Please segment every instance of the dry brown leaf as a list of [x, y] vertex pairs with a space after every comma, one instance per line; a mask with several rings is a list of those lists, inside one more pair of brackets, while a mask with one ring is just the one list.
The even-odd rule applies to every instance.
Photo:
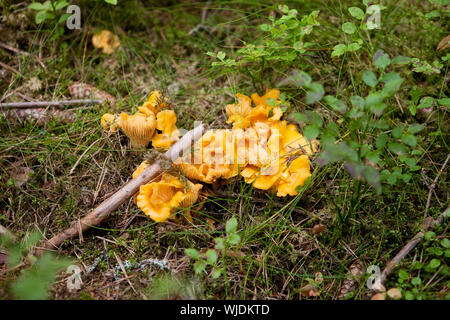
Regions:
[[21, 166], [22, 162], [18, 160], [18, 162], [12, 164], [12, 168], [10, 171], [9, 176], [12, 181], [17, 188], [21, 187], [23, 185], [27, 182], [34, 172], [33, 170], [25, 166]]
[[78, 81], [73, 83], [68, 86], [69, 93], [73, 98], [78, 99], [96, 99], [108, 102], [109, 104], [113, 105], [117, 102], [116, 98], [104, 91], [98, 89], [94, 86], [86, 83], [78, 82]]
[[396, 300], [401, 298], [402, 296], [402, 295], [401, 291], [397, 288], [392, 288], [388, 290], [387, 293], [388, 296], [393, 299], [397, 299]]
[[372, 296], [371, 300], [385, 300], [386, 296], [386, 293], [376, 293], [376, 294]]
[[315, 235], [322, 233], [326, 228], [326, 226], [322, 224], [317, 224], [315, 225], [314, 225], [311, 231], [312, 234]]
[[447, 36], [443, 39], [441, 40], [436, 49], [436, 50], [440, 51], [445, 49], [449, 47], [450, 47], [450, 35]]

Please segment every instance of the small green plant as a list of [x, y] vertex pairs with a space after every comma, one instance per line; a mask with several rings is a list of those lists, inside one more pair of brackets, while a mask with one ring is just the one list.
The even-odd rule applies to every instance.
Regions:
[[63, 25], [69, 17], [71, 15], [67, 13], [61, 13], [62, 9], [66, 8], [70, 4], [64, 0], [58, 0], [56, 1], [52, 0], [50, 1], [45, 1], [44, 3], [36, 2], [31, 3], [28, 7], [29, 9], [36, 10], [35, 20], [36, 24], [40, 24], [50, 20], [54, 24], [55, 28], [54, 38], [60, 37], [64, 32], [64, 27]]
[[[203, 255], [197, 250], [193, 248], [185, 249], [185, 254], [195, 260], [194, 268], [195, 274], [200, 274], [204, 272], [209, 264], [212, 268], [211, 275], [213, 279], [217, 279], [223, 274], [225, 274], [226, 268], [225, 259], [228, 251], [236, 247], [240, 243], [241, 239], [237, 231], [237, 219], [234, 217], [226, 222], [226, 230], [227, 236], [223, 238], [221, 237], [214, 238], [215, 246], [213, 249], [208, 249]], [[222, 258], [222, 263], [218, 262], [219, 254]]]
[[19, 264], [30, 265], [29, 267], [21, 270], [19, 278], [10, 284], [10, 290], [13, 296], [18, 299], [25, 299], [40, 300], [49, 298], [49, 288], [55, 280], [57, 273], [65, 269], [72, 264], [71, 260], [67, 258], [55, 258], [53, 254], [49, 252], [44, 253], [38, 257], [32, 256], [32, 248], [41, 240], [41, 234], [35, 230], [27, 236], [22, 242], [14, 242], [11, 238], [6, 236], [0, 237], [0, 246], [8, 251], [7, 260], [9, 268], [19, 267]]
[[291, 63], [305, 53], [314, 43], [306, 41], [306, 37], [312, 33], [314, 27], [320, 25], [317, 19], [319, 11], [314, 11], [309, 14], [299, 18], [297, 10], [291, 9], [285, 5], [281, 5], [277, 8], [282, 12], [282, 16], [278, 20], [274, 15], [270, 15], [267, 19], [271, 22], [259, 25], [258, 29], [263, 32], [263, 36], [259, 39], [251, 43], [243, 42], [244, 46], [235, 52], [235, 58], [226, 58], [226, 54], [220, 50], [217, 54], [209, 51], [207, 54], [219, 60], [212, 62], [212, 66], [221, 69], [223, 73], [236, 73], [243, 74], [251, 78], [255, 87], [263, 87], [262, 83], [265, 74], [269, 72], [282, 73], [288, 69]]
[[[422, 245], [423, 251], [420, 261], [414, 261], [409, 268], [403, 268], [398, 271], [397, 287], [401, 289], [403, 297], [408, 300], [420, 300], [432, 298], [429, 291], [433, 285], [433, 280], [440, 277], [447, 278], [450, 276], [450, 269], [448, 265], [450, 257], [450, 240], [446, 238], [437, 237], [435, 232], [429, 231], [424, 234], [424, 240]], [[447, 293], [444, 297], [443, 294], [440, 298], [450, 299], [450, 294]], [[445, 291], [447, 291], [450, 284], [447, 281], [447, 287]], [[430, 293], [434, 295], [437, 293]]]
[[364, 42], [363, 38], [360, 31], [363, 30], [371, 30], [379, 27], [378, 25], [371, 20], [367, 20], [367, 17], [379, 14], [386, 7], [376, 4], [370, 5], [370, 1], [363, 1], [366, 7], [365, 11], [358, 7], [352, 7], [348, 8], [350, 15], [354, 18], [360, 22], [356, 24], [353, 22], [346, 22], [342, 24], [341, 28], [348, 38], [347, 43], [343, 44], [343, 43], [335, 45], [331, 54], [331, 57], [337, 57], [349, 52], [355, 52], [360, 50]]

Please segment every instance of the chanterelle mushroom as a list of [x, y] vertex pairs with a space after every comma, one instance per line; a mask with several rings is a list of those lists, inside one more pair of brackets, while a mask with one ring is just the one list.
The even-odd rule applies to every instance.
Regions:
[[185, 184], [176, 177], [165, 172], [161, 177], [160, 181], [144, 185], [140, 187], [140, 190], [136, 197], [136, 204], [143, 212], [156, 222], [164, 222], [169, 218], [174, 209], [178, 207], [185, 208], [189, 207], [197, 201], [199, 192], [203, 186], [200, 184], [195, 184], [187, 180], [186, 179]]
[[100, 33], [96, 34], [92, 37], [92, 44], [97, 48], [101, 48], [104, 54], [109, 54], [113, 53], [116, 48], [120, 46], [120, 42], [118, 37], [110, 31], [108, 30], [102, 30]]

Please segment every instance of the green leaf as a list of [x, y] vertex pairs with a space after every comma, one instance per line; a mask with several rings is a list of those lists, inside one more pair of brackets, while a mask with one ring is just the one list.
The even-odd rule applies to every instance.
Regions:
[[377, 67], [381, 69], [385, 69], [390, 63], [390, 59], [388, 54], [384, 53], [384, 51], [380, 50], [376, 52], [374, 56], [374, 62]]
[[411, 284], [413, 284], [415, 286], [419, 286], [423, 283], [422, 282], [420, 277], [414, 277], [413, 279], [412, 277]]
[[335, 57], [342, 55], [346, 52], [347, 46], [344, 44], [339, 44], [335, 46], [334, 47], [331, 56], [332, 58]]
[[379, 159], [379, 155], [378, 152], [372, 151], [370, 152], [366, 155], [366, 157], [367, 159], [374, 164], [378, 163]]
[[379, 134], [376, 140], [376, 147], [380, 149], [384, 147], [386, 144], [388, 140], [388, 135], [385, 133]]
[[415, 147], [417, 144], [417, 140], [414, 135], [410, 134], [404, 134], [403, 136], [402, 134], [401, 140], [406, 144], [412, 147]]
[[401, 269], [400, 271], [399, 269], [398, 275], [401, 280], [407, 280], [409, 277], [409, 275], [405, 270]]
[[59, 10], [69, 5], [69, 3], [67, 1], [63, 0], [59, 1], [55, 4], [55, 10]]
[[330, 105], [330, 106], [332, 109], [341, 113], [345, 113], [345, 112], [347, 109], [347, 105], [342, 101], [332, 96], [328, 95], [323, 99]]
[[442, 239], [440, 243], [442, 247], [447, 248], [445, 249], [449, 249], [450, 247], [450, 240], [447, 238], [443, 238], [445, 239]]
[[394, 153], [398, 155], [402, 155], [407, 153], [406, 148], [403, 144], [395, 142], [393, 143], [389, 143], [388, 146], [389, 150], [390, 150]]
[[450, 107], [450, 98], [441, 98], [443, 99], [439, 99], [438, 102], [441, 105], [445, 107]]
[[215, 268], [212, 270], [212, 274], [211, 274], [213, 279], [217, 279], [221, 276], [222, 272], [222, 270], [220, 269]]
[[357, 19], [362, 20], [364, 18], [365, 14], [363, 10], [358, 7], [351, 7], [348, 9], [351, 15]]
[[39, 24], [43, 22], [47, 19], [51, 17], [52, 15], [45, 11], [40, 11], [36, 14], [35, 19], [36, 24]]
[[400, 65], [409, 64], [411, 60], [411, 58], [404, 56], [397, 56], [393, 58], [391, 62], [392, 64], [396, 64]]
[[313, 125], [309, 125], [311, 126], [306, 126], [303, 133], [304, 133], [304, 136], [309, 140], [311, 140], [315, 138], [319, 135], [320, 131], [320, 130], [317, 126]]
[[350, 99], [351, 102], [353, 106], [359, 110], [363, 110], [365, 102], [363, 98], [359, 96], [352, 96]]
[[240, 236], [236, 233], [233, 233], [229, 234], [229, 235], [227, 239], [228, 239], [228, 243], [232, 245], [238, 245], [241, 240]]
[[28, 9], [42, 11], [42, 10], [46, 10], [46, 8], [42, 3], [36, 2], [31, 3], [28, 7]]
[[348, 22], [347, 22], [342, 25], [342, 29], [345, 33], [350, 34], [352, 34], [356, 32], [357, 28], [354, 23]]
[[215, 249], [219, 250], [223, 250], [225, 248], [224, 239], [219, 237], [214, 239], [215, 243]]
[[117, 0], [104, 0], [105, 2], [113, 5], [117, 5]]
[[237, 225], [238, 223], [236, 218], [234, 217], [231, 218], [231, 219], [227, 221], [226, 226], [226, 231], [228, 234], [235, 233], [237, 229]]
[[424, 234], [424, 238], [428, 241], [432, 240], [436, 237], [436, 233], [432, 231], [428, 231]]
[[376, 75], [371, 71], [368, 70], [364, 72], [362, 78], [365, 83], [369, 86], [371, 87], [375, 87], [378, 82]]
[[403, 127], [400, 125], [396, 127], [392, 130], [392, 136], [397, 139], [401, 136], [403, 131]]
[[217, 58], [220, 60], [224, 60], [224, 59], [226, 55], [224, 52], [220, 51], [217, 53]]
[[369, 108], [371, 112], [378, 116], [380, 116], [383, 112], [387, 105], [384, 103], [379, 103], [377, 104], [371, 105]]
[[306, 97], [306, 103], [309, 104], [313, 104], [321, 100], [325, 92], [324, 91], [323, 86], [319, 83], [313, 83], [310, 85], [310, 89], [312, 89], [308, 91]]
[[441, 264], [441, 261], [438, 259], [434, 259], [436, 258], [432, 259], [428, 265], [429, 268], [434, 269], [438, 268]]
[[206, 252], [207, 261], [210, 265], [214, 265], [216, 263], [218, 256], [216, 251], [212, 249], [208, 249]]
[[425, 128], [425, 126], [420, 124], [413, 124], [409, 125], [409, 126], [407, 130], [409, 133], [413, 134], [417, 133], [421, 131]]
[[196, 260], [198, 260], [202, 257], [200, 257], [200, 254], [196, 249], [190, 248], [188, 248], [184, 250], [185, 254], [192, 258]]
[[267, 32], [271, 30], [271, 26], [267, 24], [261, 24], [260, 26], [259, 24], [259, 29], [263, 31]]
[[205, 269], [207, 265], [207, 262], [205, 260], [201, 259], [196, 261], [193, 268], [195, 273], [198, 274], [202, 273]]

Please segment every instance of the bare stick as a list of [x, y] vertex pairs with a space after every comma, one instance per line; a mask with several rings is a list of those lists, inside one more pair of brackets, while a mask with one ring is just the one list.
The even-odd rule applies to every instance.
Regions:
[[27, 56], [33, 56], [38, 63], [43, 67], [43, 69], [47, 70], [46, 66], [43, 63], [39, 58], [39, 57], [35, 55], [31, 55], [30, 53], [24, 51], [10, 46], [4, 43], [0, 42], [0, 47], [14, 52], [20, 54]]
[[425, 219], [423, 225], [423, 230], [418, 233], [399, 251], [395, 257], [388, 262], [385, 268], [382, 272], [378, 281], [374, 284], [374, 288], [381, 288], [381, 285], [383, 285], [389, 275], [394, 269], [413, 248], [420, 242], [424, 235], [430, 228], [432, 229], [442, 224], [445, 219], [449, 217], [450, 211], [450, 207], [448, 207], [440, 216], [438, 219], [434, 220], [430, 217]]
[[450, 156], [450, 154], [448, 154], [446, 159], [440, 170], [435, 178], [433, 182], [429, 187], [429, 191], [427, 201], [425, 210], [424, 217], [426, 217], [430, 204], [432, 193], [437, 183], [440, 176], [447, 164], [449, 160]]
[[104, 101], [100, 100], [84, 99], [78, 99], [76, 100], [71, 100], [49, 101], [42, 101], [22, 102], [0, 103], [0, 108], [37, 108], [56, 107], [60, 107], [83, 104], [83, 105], [96, 104], [100, 104]]
[[[93, 210], [81, 219], [73, 223], [72, 226], [43, 243], [42, 247], [38, 248], [36, 254], [40, 253], [45, 249], [54, 249], [59, 247], [63, 241], [67, 240], [79, 234], [79, 232], [84, 232], [92, 226], [98, 225], [116, 209], [134, 195], [139, 190], [140, 186], [145, 184], [156, 178], [162, 171], [160, 161], [156, 161], [138, 176], [127, 183], [113, 195], [104, 201]], [[181, 139], [168, 150], [164, 155], [173, 162], [185, 151], [190, 149], [193, 143], [202, 136], [204, 129], [204, 125], [202, 124], [184, 135]]]

